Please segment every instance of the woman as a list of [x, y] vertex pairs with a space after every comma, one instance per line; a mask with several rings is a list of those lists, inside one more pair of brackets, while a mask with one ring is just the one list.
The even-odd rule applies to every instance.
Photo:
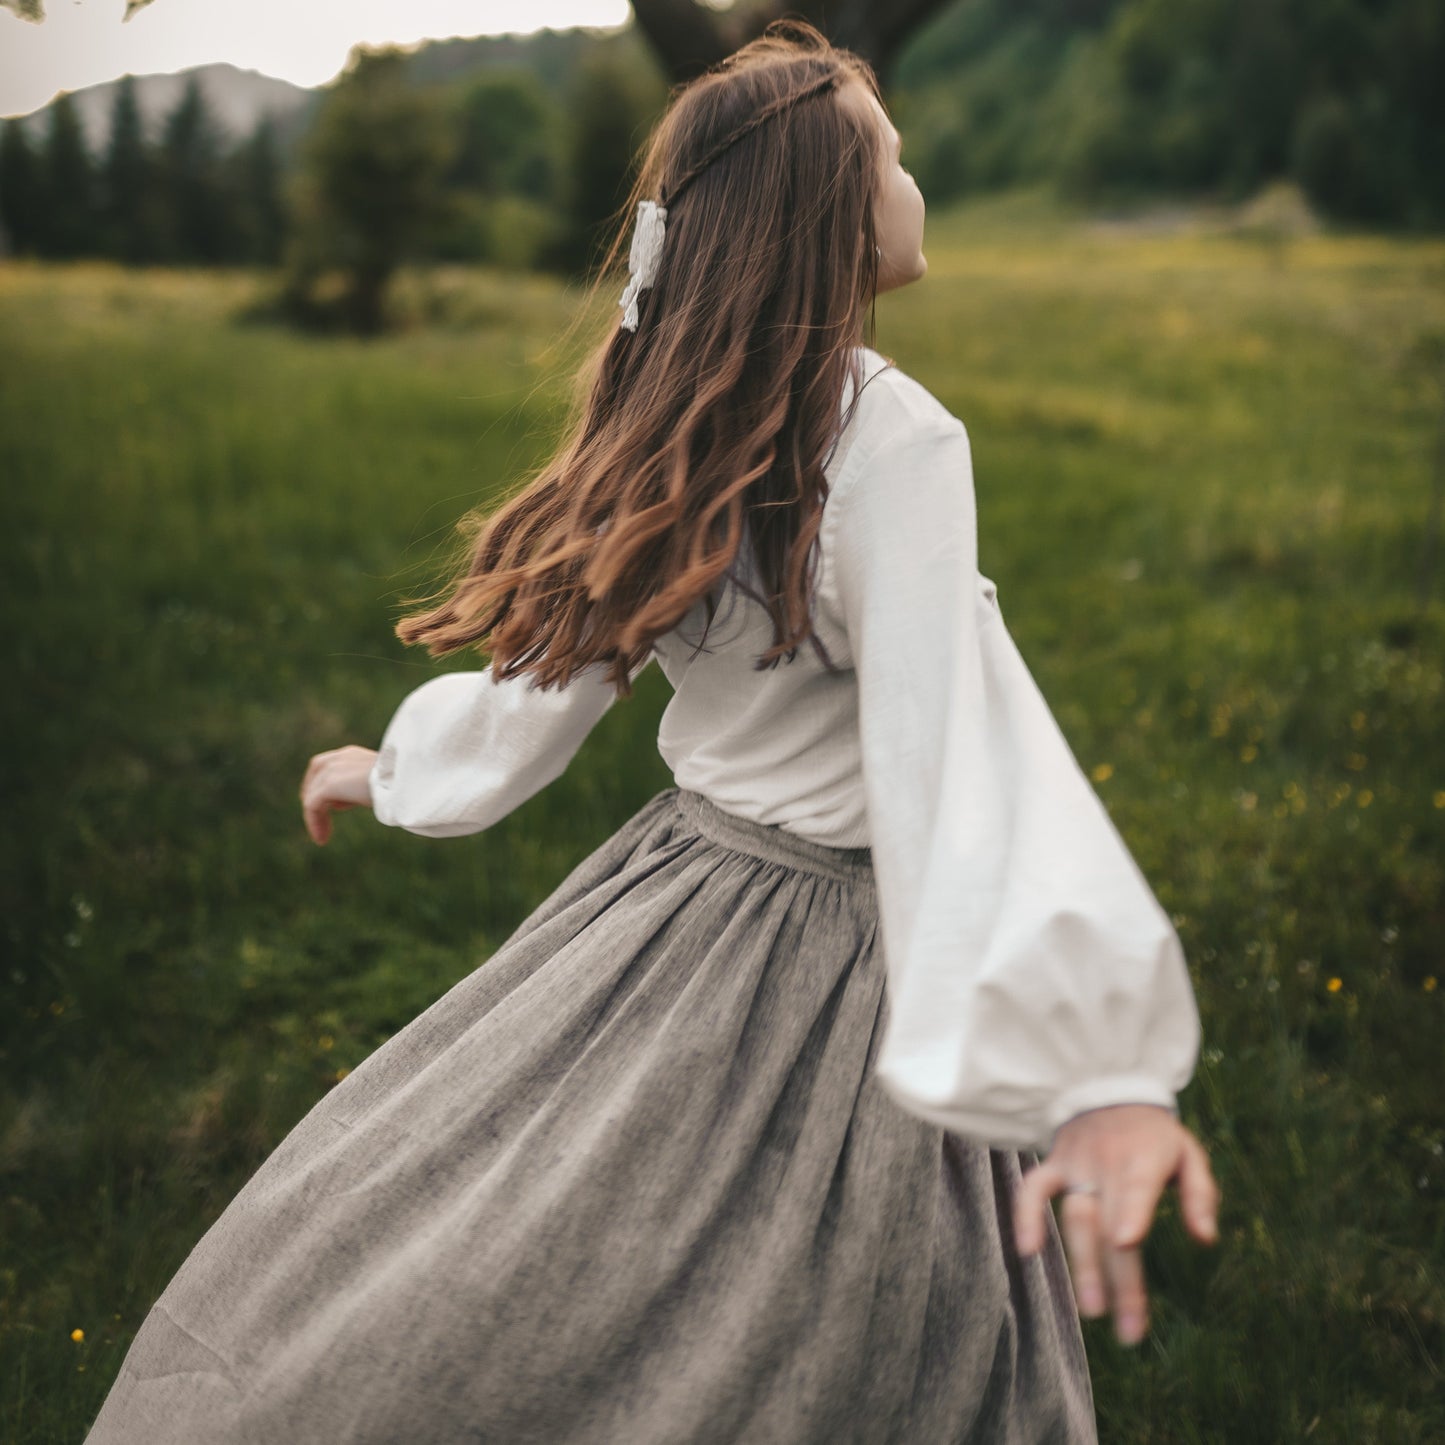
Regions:
[[[301, 790], [307, 828], [325, 844], [334, 811], [370, 805], [382, 822], [436, 838], [484, 829], [560, 774], [603, 712], [656, 660], [674, 689], [658, 743], [676, 778], [565, 878], [490, 959], [351, 1073], [292, 1131], [197, 1246], [142, 1326], [90, 1442], [826, 1442], [1091, 1441], [1097, 1438], [1078, 1315], [1114, 1310], [1122, 1340], [1145, 1329], [1139, 1248], [1164, 1185], [1177, 1178], [1189, 1230], [1211, 1241], [1218, 1196], [1204, 1152], [1173, 1110], [1198, 1053], [1199, 1021], [1176, 935], [1078, 768], [1008, 636], [991, 582], [978, 574], [968, 434], [932, 396], [861, 341], [872, 297], [923, 277], [923, 204], [867, 66], [805, 25], [783, 24], [678, 93], [651, 140], [635, 193], [630, 277], [568, 441], [524, 490], [486, 519], [450, 592], [398, 630], [435, 653], [485, 645], [490, 669], [437, 677], [404, 699], [377, 753], [353, 745], [313, 757]], [[1062, 1192], [1063, 1240], [1048, 1207]]]

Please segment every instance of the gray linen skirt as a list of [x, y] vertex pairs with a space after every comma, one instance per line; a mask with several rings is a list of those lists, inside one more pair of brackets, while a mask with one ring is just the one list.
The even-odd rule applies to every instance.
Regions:
[[700, 793], [666, 788], [575, 868], [489, 960], [378, 1049], [295, 1127], [205, 1234], [149, 1313], [87, 1438], [87, 1445], [533, 1445], [862, 1445], [1096, 1441], [1091, 1386], [1065, 1259], [1051, 1220], [1046, 1251], [1025, 1261], [1013, 1250], [1009, 1204], [1031, 1155], [989, 1150], [906, 1114], [872, 1078], [887, 1012], [870, 851], [833, 848], [728, 814]]

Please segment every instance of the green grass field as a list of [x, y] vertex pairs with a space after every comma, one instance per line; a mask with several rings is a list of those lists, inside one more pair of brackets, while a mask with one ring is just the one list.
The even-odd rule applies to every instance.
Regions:
[[[1086, 1323], [1103, 1442], [1421, 1442], [1445, 1440], [1445, 987], [1444, 577], [1421, 574], [1445, 398], [1445, 243], [1325, 235], [1273, 246], [1239, 235], [1110, 233], [1021, 202], [931, 217], [928, 280], [879, 302], [877, 343], [968, 423], [977, 473], [983, 569], [1059, 721], [1181, 932], [1198, 989], [1206, 1049], [1182, 1107], [1211, 1150], [1225, 1197], [1218, 1248], [1190, 1245], [1170, 1204], [1148, 1242], [1153, 1332], [1138, 1351], [1116, 1346], [1107, 1323]], [[391, 638], [398, 600], [434, 583], [457, 515], [537, 460], [559, 418], [558, 337], [579, 299], [545, 281], [481, 274], [433, 282], [430, 324], [372, 344], [304, 339], [236, 319], [266, 278], [0, 264], [0, 566], [5, 602], [0, 1129], [0, 1440], [78, 1443], [147, 1308], [204, 1229], [295, 1120], [342, 1074], [492, 951], [578, 861], [670, 779], [653, 746], [667, 687], [658, 672], [605, 718], [565, 777], [485, 835], [438, 843], [346, 815], [324, 851], [304, 837], [295, 792], [309, 754], [352, 740], [374, 746], [399, 698], [436, 668]]]

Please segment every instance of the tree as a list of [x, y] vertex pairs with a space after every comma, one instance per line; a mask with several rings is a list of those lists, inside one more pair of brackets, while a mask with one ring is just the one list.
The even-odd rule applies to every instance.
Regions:
[[73, 99], [68, 93], [59, 97], [50, 108], [50, 127], [45, 148], [42, 175], [39, 236], [41, 253], [60, 258], [69, 258], [92, 253], [96, 250], [94, 171]]
[[304, 315], [319, 278], [328, 270], [340, 270], [346, 278], [344, 318], [358, 334], [376, 333], [385, 325], [385, 296], [391, 279], [401, 263], [420, 250], [447, 216], [443, 179], [453, 156], [454, 136], [439, 97], [415, 88], [408, 79], [406, 54], [393, 46], [378, 50], [355, 49], [345, 73], [324, 104], [306, 144], [301, 174], [294, 195], [298, 222], [289, 257], [288, 299]]
[[584, 272], [596, 259], [606, 226], [628, 193], [639, 142], [649, 122], [666, 97], [648, 83], [648, 77], [627, 66], [622, 56], [601, 49], [580, 66], [571, 91], [568, 108], [571, 124], [564, 179], [565, 230], [555, 261], [565, 269]]
[[155, 161], [146, 141], [133, 75], [123, 76], [115, 97], [107, 149], [101, 165], [99, 180], [99, 211], [103, 250], [126, 264], [134, 265], [158, 259], [163, 246], [163, 210]]
[[493, 197], [506, 192], [541, 201], [553, 194], [555, 162], [553, 135], [561, 127], [557, 108], [533, 73], [519, 68], [486, 73], [468, 88], [459, 101], [456, 118], [458, 147], [445, 181]]
[[41, 213], [42, 195], [40, 162], [20, 121], [12, 118], [6, 122], [0, 136], [0, 221], [7, 235], [10, 250], [17, 254], [33, 254], [38, 250], [41, 238]]
[[519, 269], [535, 268], [542, 256], [554, 256], [563, 225], [560, 194], [569, 117], [530, 65], [494, 64], [453, 91], [452, 125], [458, 146], [444, 179], [450, 209], [445, 227], [431, 240], [430, 254], [437, 258], [464, 262], [483, 261]]
[[282, 257], [286, 225], [282, 185], [282, 165], [273, 119], [263, 115], [250, 135], [233, 153], [228, 167], [230, 190], [234, 198], [237, 223], [234, 259], [266, 265], [278, 264]]
[[220, 131], [212, 118], [197, 76], [191, 76], [181, 97], [164, 123], [160, 160], [168, 215], [171, 256], [180, 261], [211, 264], [227, 259], [232, 219], [220, 178], [222, 147]]
[[1402, 209], [1412, 221], [1438, 224], [1445, 219], [1445, 88], [1440, 79], [1445, 72], [1445, 12], [1436, 0], [1399, 0], [1380, 22], [1381, 69], [1379, 87], [1388, 99], [1395, 134], [1390, 154], [1412, 182]]

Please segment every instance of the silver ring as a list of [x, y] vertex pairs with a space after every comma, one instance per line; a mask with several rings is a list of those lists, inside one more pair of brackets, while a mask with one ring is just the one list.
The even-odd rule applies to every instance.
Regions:
[[1061, 1193], [1068, 1194], [1084, 1194], [1097, 1196], [1101, 1194], [1101, 1188], [1097, 1183], [1086, 1182], [1082, 1183], [1071, 1183], [1065, 1186]]

